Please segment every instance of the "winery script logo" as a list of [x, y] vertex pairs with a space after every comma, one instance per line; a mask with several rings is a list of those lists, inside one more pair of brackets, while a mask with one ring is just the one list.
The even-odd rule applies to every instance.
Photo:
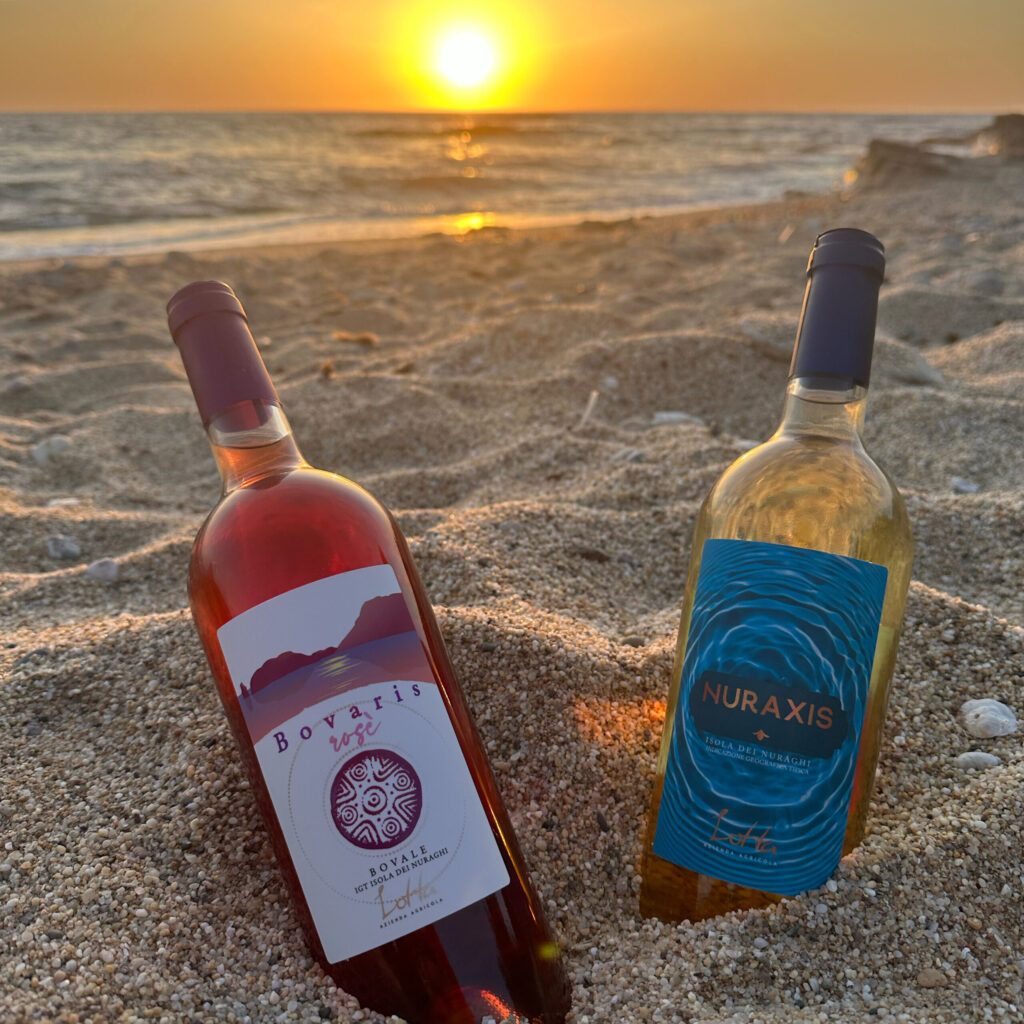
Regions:
[[812, 691], [801, 685], [789, 686], [773, 681], [745, 679], [716, 671], [707, 671], [700, 675], [691, 689], [689, 699], [690, 712], [698, 731], [751, 743], [771, 750], [788, 752], [816, 758], [831, 758], [850, 734], [849, 716], [837, 698], [826, 693]]

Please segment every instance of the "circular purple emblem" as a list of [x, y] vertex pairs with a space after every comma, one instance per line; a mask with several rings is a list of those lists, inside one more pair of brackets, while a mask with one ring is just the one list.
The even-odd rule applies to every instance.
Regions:
[[344, 763], [335, 776], [330, 793], [332, 819], [339, 832], [347, 841], [364, 850], [379, 850], [388, 849], [400, 843], [410, 835], [418, 822], [422, 808], [422, 787], [416, 772], [408, 761], [392, 751], [377, 749], [358, 753]]

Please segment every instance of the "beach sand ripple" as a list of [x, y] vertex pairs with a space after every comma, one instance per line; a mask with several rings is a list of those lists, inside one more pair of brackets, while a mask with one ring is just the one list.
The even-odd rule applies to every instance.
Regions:
[[[0, 637], [3, 796], [0, 800], [0, 1018], [6, 1021], [369, 1021], [321, 975], [303, 946], [187, 613], [185, 578], [190, 541], [217, 495], [216, 477], [161, 310], [172, 291], [193, 277], [221, 277], [239, 289], [308, 459], [363, 482], [396, 510], [422, 571], [544, 902], [565, 946], [577, 1023], [1021, 1020], [1024, 766], [1020, 734], [976, 740], [955, 719], [964, 700], [992, 696], [1024, 712], [1022, 565], [1024, 558], [1024, 221], [1018, 212], [1024, 169], [998, 163], [974, 180], [962, 174], [863, 193], [612, 225], [370, 243], [0, 267]], [[638, 918], [636, 873], [694, 519], [707, 489], [726, 464], [772, 430], [779, 414], [807, 250], [819, 229], [852, 222], [879, 233], [892, 253], [866, 443], [906, 492], [919, 548], [868, 837], [826, 887], [773, 908], [675, 928]], [[956, 757], [976, 749], [998, 756], [994, 767], [962, 768]], [[78, 556], [52, 558], [50, 538], [73, 537]], [[116, 574], [85, 571], [103, 557], [117, 561]]]

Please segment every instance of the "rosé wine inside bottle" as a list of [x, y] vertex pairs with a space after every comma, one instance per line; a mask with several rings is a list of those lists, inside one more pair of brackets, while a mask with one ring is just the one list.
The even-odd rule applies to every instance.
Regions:
[[520, 1024], [563, 1024], [570, 1002], [558, 947], [547, 926], [484, 752], [403, 536], [389, 511], [358, 484], [307, 465], [299, 452], [239, 301], [226, 284], [206, 280], [185, 286], [168, 303], [168, 317], [223, 479], [223, 495], [196, 537], [188, 580], [193, 616], [288, 888], [313, 954], [333, 980], [369, 1008], [419, 1024], [478, 1024], [487, 1018]]

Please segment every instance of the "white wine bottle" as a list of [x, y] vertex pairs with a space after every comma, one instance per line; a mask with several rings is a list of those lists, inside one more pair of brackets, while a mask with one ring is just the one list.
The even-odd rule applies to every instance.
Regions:
[[823, 885], [846, 853], [863, 839], [914, 550], [904, 504], [894, 484], [865, 451], [861, 438], [872, 354], [879, 288], [884, 277], [885, 249], [874, 236], [856, 229], [835, 229], [820, 235], [813, 246], [782, 423], [772, 436], [729, 466], [707, 496], [697, 522], [666, 718], [642, 859], [641, 912], [667, 920], [697, 920], [736, 909], [760, 906]]

